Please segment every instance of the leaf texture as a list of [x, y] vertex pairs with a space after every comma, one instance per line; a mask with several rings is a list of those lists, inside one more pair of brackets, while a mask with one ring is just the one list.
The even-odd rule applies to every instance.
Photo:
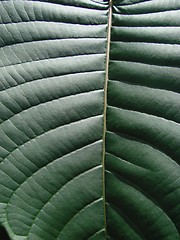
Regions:
[[180, 175], [179, 161], [180, 157], [180, 118], [179, 105], [180, 99], [179, 95], [180, 53], [179, 39], [180, 15], [180, 1], [162, 1], [158, 0], [150, 1], [114, 1], [114, 2], [112, 21], [108, 90], [106, 149], [106, 180], [107, 214], [108, 232], [110, 239], [133, 240], [147, 239], [152, 240], [178, 240], [180, 227], [180, 183], [179, 179]]
[[113, 0], [111, 5], [108, 0], [1, 0], [0, 5], [0, 223], [6, 230], [12, 240], [105, 240], [180, 240], [180, 168], [179, 164], [180, 154], [180, 81], [180, 4], [179, 0]]
[[105, 235], [102, 172], [102, 145], [104, 82], [105, 71], [107, 23], [108, 4], [85, 1], [23, 1], [0, 1], [0, 33], [0, 72], [1, 76], [0, 87], [1, 117], [0, 121], [1, 148], [0, 155], [1, 159], [0, 168], [0, 202], [1, 224], [5, 226], [11, 238], [15, 240], [84, 239], [104, 239]]

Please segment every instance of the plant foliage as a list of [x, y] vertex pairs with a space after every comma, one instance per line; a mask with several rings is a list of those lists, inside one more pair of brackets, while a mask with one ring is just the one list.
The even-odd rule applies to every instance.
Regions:
[[180, 220], [180, 168], [179, 164], [180, 154], [180, 29], [180, 0], [174, 0], [93, 0], [1, 0], [0, 5], [0, 224], [6, 230], [12, 240], [145, 240], [179, 240]]

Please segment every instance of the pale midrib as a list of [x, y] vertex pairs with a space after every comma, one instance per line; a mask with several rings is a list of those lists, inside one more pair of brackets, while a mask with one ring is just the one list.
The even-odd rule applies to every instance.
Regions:
[[105, 155], [106, 151], [105, 147], [106, 135], [106, 123], [107, 105], [107, 91], [109, 75], [108, 76], [109, 64], [110, 44], [111, 33], [112, 19], [112, 4], [113, 0], [109, 0], [109, 4], [108, 21], [107, 39], [106, 57], [105, 74], [104, 91], [104, 114], [103, 131], [103, 149], [102, 158], [103, 178], [103, 191], [104, 209], [104, 216], [105, 230], [106, 238], [108, 237], [107, 232], [106, 214], [106, 202], [105, 185]]

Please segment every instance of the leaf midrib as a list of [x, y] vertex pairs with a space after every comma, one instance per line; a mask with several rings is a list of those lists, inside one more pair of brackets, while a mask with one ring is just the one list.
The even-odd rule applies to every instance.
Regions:
[[105, 230], [105, 234], [106, 240], [108, 236], [107, 234], [106, 209], [106, 203], [105, 184], [105, 156], [106, 150], [105, 146], [106, 136], [106, 123], [107, 105], [107, 91], [109, 75], [109, 64], [110, 46], [111, 35], [112, 19], [112, 10], [113, 0], [109, 0], [108, 15], [108, 22], [107, 37], [106, 56], [105, 68], [105, 72], [104, 91], [104, 109], [103, 113], [104, 117], [103, 124], [103, 145], [102, 160], [103, 178], [103, 196], [104, 202], [104, 218]]

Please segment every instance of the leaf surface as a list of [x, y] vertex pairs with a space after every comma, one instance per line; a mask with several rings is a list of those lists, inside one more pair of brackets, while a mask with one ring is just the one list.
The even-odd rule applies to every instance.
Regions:
[[179, 165], [180, 153], [180, 115], [179, 111], [180, 42], [179, 38], [180, 20], [180, 0], [113, 0], [51, 0], [17, 1], [9, 0], [0, 2], [0, 153], [0, 223], [6, 230], [12, 240], [102, 240], [106, 239], [117, 240], [179, 240], [180, 218], [180, 169]]
[[15, 240], [31, 239], [35, 240], [64, 239], [105, 239], [105, 234], [102, 174], [102, 149], [104, 82], [106, 53], [107, 11], [108, 5], [91, 1], [61, 1], [57, 2], [41, 1], [1, 1], [0, 5], [1, 19], [0, 30], [1, 34], [0, 41], [0, 61], [1, 81], [0, 86], [1, 118], [0, 185], [0, 203], [1, 222], [6, 228], [11, 238]]
[[107, 221], [108, 233], [112, 239], [133, 240], [147, 239], [151, 240], [168, 239], [178, 240], [180, 227], [180, 184], [179, 180], [180, 172], [179, 162], [180, 156], [180, 139], [179, 86], [180, 49], [178, 40], [179, 24], [179, 2], [161, 1], [114, 1], [111, 36], [109, 72], [106, 145], [106, 171]]

